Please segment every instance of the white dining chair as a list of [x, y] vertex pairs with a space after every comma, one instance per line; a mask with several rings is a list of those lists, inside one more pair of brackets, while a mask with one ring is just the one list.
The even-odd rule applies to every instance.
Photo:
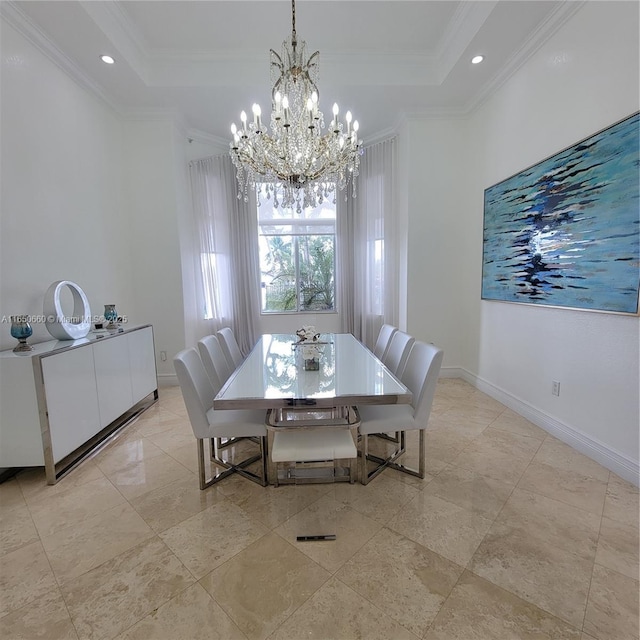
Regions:
[[[444, 352], [434, 345], [416, 341], [411, 348], [407, 361], [400, 379], [412, 393], [412, 404], [378, 405], [362, 405], [358, 407], [360, 423], [359, 429], [360, 437], [360, 477], [362, 484], [366, 484], [386, 468], [392, 468], [420, 478], [425, 478], [425, 432], [428, 422]], [[386, 459], [369, 453], [368, 435], [400, 431], [400, 444]], [[406, 450], [405, 431], [419, 430], [419, 467], [416, 471], [396, 461]], [[376, 467], [369, 473], [367, 462], [375, 461]]]
[[[263, 410], [213, 410], [214, 389], [196, 348], [188, 348], [178, 353], [174, 358], [174, 365], [194, 435], [197, 441], [197, 448], [200, 489], [204, 489], [233, 473], [237, 473], [263, 486], [267, 485], [267, 433], [265, 421], [266, 416]], [[260, 449], [260, 453], [235, 463], [220, 457], [214, 441], [218, 438], [238, 438], [257, 438]], [[205, 441], [209, 443], [210, 458], [212, 465], [212, 476], [207, 479], [204, 455]], [[260, 474], [253, 473], [246, 467], [260, 460]], [[226, 470], [215, 474], [214, 465]]]
[[[214, 396], [217, 394], [233, 372], [234, 368], [230, 365], [227, 357], [224, 353], [217, 335], [208, 335], [198, 341], [198, 349], [202, 361], [213, 386]], [[218, 450], [229, 446], [238, 442], [242, 438], [216, 438], [214, 445]]]
[[[356, 429], [329, 427], [315, 427], [311, 423], [289, 429], [278, 429], [274, 431], [270, 451], [270, 468], [271, 484], [277, 486], [282, 483], [331, 482], [346, 480], [354, 484], [357, 473], [357, 450], [352, 433]], [[317, 473], [299, 480], [296, 470], [297, 465], [313, 467]], [[284, 479], [279, 478], [279, 469], [281, 465], [288, 465], [290, 474]]]
[[219, 392], [231, 373], [229, 369], [228, 362], [219, 343], [218, 338], [214, 335], [208, 335], [199, 340], [197, 346], [202, 361], [216, 394]]
[[[270, 410], [267, 415], [267, 424], [269, 447], [269, 469], [270, 483], [277, 487], [280, 483], [333, 482], [347, 481], [354, 483], [357, 475], [358, 467], [357, 463], [358, 455], [356, 444], [359, 423], [357, 409], [348, 406], [316, 410], [312, 408], [300, 409]], [[278, 472], [286, 470], [283, 475]]]
[[231, 328], [225, 327], [216, 332], [221, 346], [233, 370], [235, 370], [244, 360], [244, 359], [234, 334]]
[[392, 336], [387, 350], [382, 359], [382, 361], [397, 377], [401, 376], [411, 348], [416, 339], [405, 332], [397, 330]]
[[373, 350], [375, 356], [382, 360], [389, 346], [392, 336], [397, 330], [397, 328], [389, 324], [383, 324], [379, 331], [376, 343]]

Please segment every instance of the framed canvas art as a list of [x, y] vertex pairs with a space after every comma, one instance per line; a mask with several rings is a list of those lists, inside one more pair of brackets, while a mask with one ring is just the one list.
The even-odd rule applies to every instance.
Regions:
[[484, 190], [484, 205], [482, 299], [631, 314], [638, 314], [638, 296], [640, 284], [640, 143], [639, 114], [637, 113]]

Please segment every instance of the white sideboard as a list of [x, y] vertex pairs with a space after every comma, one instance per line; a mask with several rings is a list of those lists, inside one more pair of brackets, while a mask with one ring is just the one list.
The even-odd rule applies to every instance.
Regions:
[[53, 484], [103, 441], [158, 399], [158, 390], [152, 325], [129, 327], [114, 332], [92, 333], [85, 338], [71, 341], [51, 341], [33, 345], [33, 351], [19, 354], [8, 351], [0, 352], [0, 468], [44, 466], [48, 483]]

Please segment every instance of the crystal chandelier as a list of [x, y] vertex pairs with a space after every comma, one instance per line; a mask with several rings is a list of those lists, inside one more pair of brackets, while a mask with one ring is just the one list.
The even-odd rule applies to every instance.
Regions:
[[262, 113], [259, 104], [253, 104], [253, 121], [248, 122], [246, 112], [241, 112], [241, 127], [231, 126], [233, 139], [230, 145], [230, 154], [237, 173], [238, 197], [248, 200], [248, 190], [262, 184], [268, 198], [274, 197], [273, 207], [295, 207], [299, 211], [304, 207], [316, 207], [332, 194], [334, 203], [337, 191], [345, 189], [351, 182], [354, 196], [362, 144], [358, 137], [358, 121], [353, 121], [351, 112], [347, 111], [344, 124], [340, 121], [338, 104], [333, 104], [333, 118], [325, 134], [321, 131], [326, 127], [319, 105], [319, 92], [317, 86], [319, 67], [319, 51], [306, 59], [306, 42], [297, 40], [295, 25], [295, 1], [292, 0], [292, 36], [283, 42], [281, 56], [271, 49], [272, 108], [269, 133], [261, 117]]

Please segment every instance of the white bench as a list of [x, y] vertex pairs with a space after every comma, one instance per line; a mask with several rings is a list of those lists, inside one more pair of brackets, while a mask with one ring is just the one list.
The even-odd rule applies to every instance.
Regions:
[[312, 417], [312, 411], [308, 420], [301, 419], [300, 412], [289, 422], [280, 415], [277, 424], [272, 415], [266, 424], [271, 436], [269, 450], [270, 472], [270, 481], [272, 485], [320, 482], [348, 481], [355, 482], [357, 471], [357, 449], [354, 438], [357, 430], [358, 423], [353, 421], [353, 414], [349, 408], [346, 418], [324, 420]]

